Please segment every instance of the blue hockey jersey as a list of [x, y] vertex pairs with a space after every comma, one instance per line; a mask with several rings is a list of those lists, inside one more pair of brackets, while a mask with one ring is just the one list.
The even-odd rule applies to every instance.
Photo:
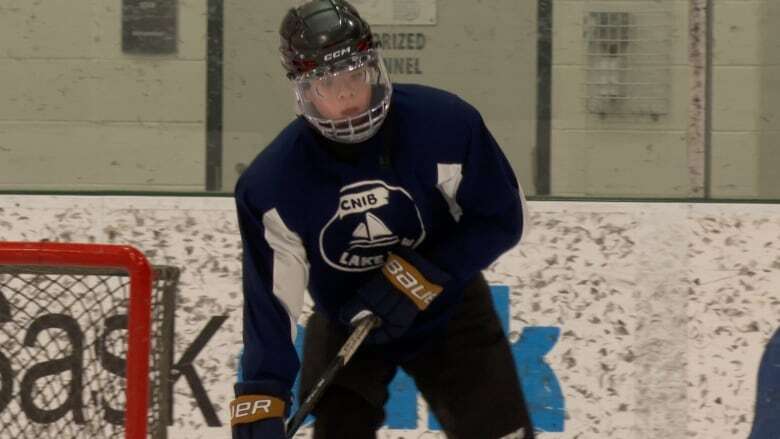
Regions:
[[241, 362], [244, 381], [275, 380], [291, 388], [300, 366], [294, 347], [296, 321], [303, 305], [304, 292], [307, 288], [318, 310], [336, 321], [339, 308], [382, 266], [386, 253], [398, 244], [411, 247], [454, 278], [446, 289], [416, 320], [405, 337], [382, 349], [399, 355], [415, 351], [422, 339], [442, 328], [462, 296], [462, 286], [518, 242], [523, 232], [525, 200], [509, 164], [477, 110], [453, 94], [425, 86], [395, 84], [389, 119], [375, 136], [363, 143], [352, 147], [360, 149], [355, 161], [339, 160], [326, 146], [325, 140], [301, 117], [290, 123], [270, 145], [257, 156], [238, 181], [235, 196], [243, 245], [244, 305], [244, 352]]

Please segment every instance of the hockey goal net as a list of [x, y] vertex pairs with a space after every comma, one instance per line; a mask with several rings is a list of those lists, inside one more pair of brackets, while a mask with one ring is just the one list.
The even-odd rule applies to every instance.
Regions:
[[175, 293], [179, 272], [176, 267], [152, 267], [141, 252], [130, 246], [87, 244], [0, 242], [0, 430], [4, 438], [127, 438], [131, 439], [164, 438], [171, 411], [171, 392], [170, 371], [173, 359], [173, 329]]

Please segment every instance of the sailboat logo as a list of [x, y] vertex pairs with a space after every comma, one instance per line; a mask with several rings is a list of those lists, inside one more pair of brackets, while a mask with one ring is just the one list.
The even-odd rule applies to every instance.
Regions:
[[319, 248], [322, 259], [329, 266], [337, 270], [347, 272], [363, 272], [377, 269], [383, 265], [388, 251], [398, 245], [414, 248], [425, 240], [425, 228], [420, 211], [410, 193], [403, 187], [390, 185], [380, 180], [369, 180], [352, 183], [342, 187], [334, 204], [333, 217], [322, 226], [319, 235]]
[[400, 239], [375, 215], [369, 212], [365, 214], [365, 220], [358, 225], [352, 234], [353, 239], [350, 242], [350, 249], [359, 248], [367, 248], [393, 245], [397, 243]]

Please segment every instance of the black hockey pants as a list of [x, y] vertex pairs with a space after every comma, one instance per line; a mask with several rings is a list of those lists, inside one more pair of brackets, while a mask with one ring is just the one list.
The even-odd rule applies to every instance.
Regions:
[[[464, 299], [447, 327], [446, 335], [433, 346], [400, 365], [413, 379], [442, 426], [449, 439], [498, 439], [524, 428], [524, 434], [508, 436], [514, 438], [533, 439], [534, 435], [507, 338], [493, 307], [489, 288], [483, 276], [479, 276], [465, 288]], [[385, 418], [384, 405], [388, 399], [388, 386], [398, 368], [375, 350], [360, 349], [326, 391], [315, 410], [314, 439], [374, 439]], [[318, 313], [314, 313], [307, 324], [301, 379], [301, 396], [306, 395], [349, 335]]]

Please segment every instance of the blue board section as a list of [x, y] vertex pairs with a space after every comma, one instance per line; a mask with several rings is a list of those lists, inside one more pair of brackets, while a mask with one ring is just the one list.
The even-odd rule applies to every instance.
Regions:
[[400, 368], [394, 379], [390, 385], [390, 398], [385, 406], [386, 414], [386, 420], [385, 424], [389, 429], [406, 430], [412, 430], [418, 428], [418, 422], [417, 401], [418, 391], [412, 378], [402, 370]]

